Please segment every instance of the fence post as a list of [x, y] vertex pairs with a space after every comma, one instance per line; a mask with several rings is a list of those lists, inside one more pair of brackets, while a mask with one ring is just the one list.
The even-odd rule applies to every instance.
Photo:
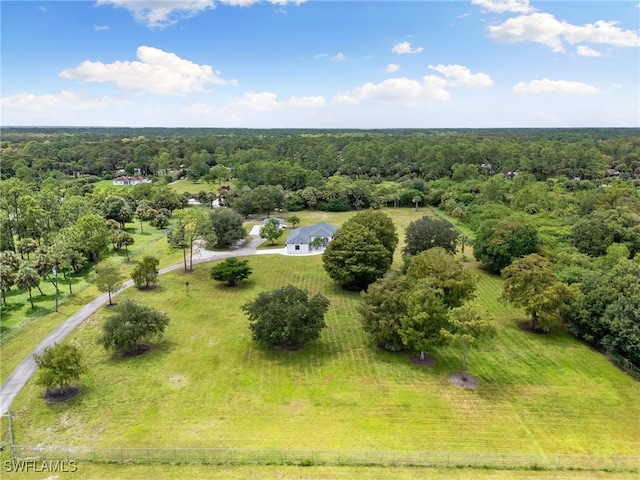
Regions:
[[12, 424], [12, 418], [10, 409], [7, 410], [8, 422], [8, 433], [11, 451], [12, 459], [15, 463], [16, 459], [16, 450], [13, 437]]

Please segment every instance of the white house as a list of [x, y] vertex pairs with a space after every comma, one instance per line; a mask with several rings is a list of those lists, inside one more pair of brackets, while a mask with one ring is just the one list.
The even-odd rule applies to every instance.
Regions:
[[[285, 245], [286, 245], [287, 254], [308, 254], [317, 249], [323, 249], [333, 238], [338, 227], [325, 223], [320, 222], [312, 225], [294, 229], [289, 232]], [[319, 243], [319, 246], [315, 246], [315, 243]], [[314, 242], [315, 239], [321, 240]]]
[[136, 185], [142, 183], [149, 183], [152, 181], [146, 178], [137, 176], [136, 177], [124, 176], [119, 176], [112, 181], [113, 185], [125, 186]]

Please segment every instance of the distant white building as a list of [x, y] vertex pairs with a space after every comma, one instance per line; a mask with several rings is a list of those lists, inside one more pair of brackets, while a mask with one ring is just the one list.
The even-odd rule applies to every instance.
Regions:
[[308, 226], [297, 228], [290, 231], [285, 243], [287, 254], [308, 254], [317, 249], [323, 250], [333, 238], [338, 227], [323, 222]]
[[136, 185], [142, 183], [151, 183], [151, 180], [144, 177], [138, 176], [130, 177], [132, 176], [119, 176], [112, 181], [113, 185], [124, 186], [129, 186]]

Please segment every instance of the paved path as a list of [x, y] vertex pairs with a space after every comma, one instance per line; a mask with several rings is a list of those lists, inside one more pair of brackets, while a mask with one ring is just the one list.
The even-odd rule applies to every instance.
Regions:
[[[32, 354], [41, 354], [46, 347], [60, 342], [84, 320], [109, 300], [107, 292], [94, 299], [72, 315], [63, 323], [44, 338], [13, 371], [0, 388], [0, 415], [5, 415], [14, 399], [35, 372], [37, 368]], [[198, 249], [194, 252], [193, 263], [201, 263], [221, 258], [252, 255], [257, 253], [264, 254], [284, 254], [284, 249], [264, 250], [258, 252], [257, 247], [265, 240], [257, 236], [252, 236], [252, 240], [247, 244], [229, 252], [215, 252], [202, 249]], [[180, 263], [159, 270], [160, 274], [183, 268], [184, 264]], [[121, 291], [133, 286], [133, 280], [125, 283]]]

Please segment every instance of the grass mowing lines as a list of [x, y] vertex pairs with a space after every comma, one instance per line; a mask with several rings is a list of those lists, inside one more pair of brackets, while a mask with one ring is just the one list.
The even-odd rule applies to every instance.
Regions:
[[[638, 433], [627, 419], [636, 414], [639, 388], [597, 354], [562, 333], [543, 337], [518, 331], [514, 320], [521, 314], [495, 300], [502, 289], [499, 277], [482, 278], [479, 300], [497, 316], [498, 335], [469, 353], [469, 371], [483, 382], [476, 391], [464, 391], [448, 383], [447, 376], [460, 369], [461, 351], [448, 347], [431, 351], [437, 360], [433, 368], [418, 367], [408, 362], [409, 352], [394, 354], [375, 349], [361, 330], [357, 316], [358, 295], [337, 289], [322, 270], [320, 257], [255, 256], [249, 259], [255, 275], [235, 288], [224, 287], [209, 279], [209, 264], [197, 265], [194, 273], [173, 272], [163, 276], [158, 288], [148, 292], [127, 291], [120, 294], [171, 313], [171, 321], [164, 341], [143, 358], [115, 360], [95, 345], [101, 313], [72, 336], [89, 355], [90, 371], [82, 394], [67, 405], [46, 407], [38, 397], [41, 392], [31, 382], [17, 400], [16, 431], [21, 443], [54, 442], [58, 444], [85, 442], [98, 445], [139, 446], [209, 446], [283, 448], [449, 450], [513, 452], [550, 451], [605, 453], [632, 453], [639, 445]], [[240, 306], [260, 293], [289, 283], [323, 293], [331, 302], [326, 328], [318, 341], [297, 352], [268, 351], [254, 345]], [[73, 429], [73, 437], [60, 424], [64, 413], [81, 419]], [[190, 281], [190, 297], [186, 296], [184, 281]], [[591, 390], [585, 403], [584, 387]], [[605, 398], [606, 404], [598, 405], [598, 398]], [[584, 366], [597, 365], [592, 371]]]

